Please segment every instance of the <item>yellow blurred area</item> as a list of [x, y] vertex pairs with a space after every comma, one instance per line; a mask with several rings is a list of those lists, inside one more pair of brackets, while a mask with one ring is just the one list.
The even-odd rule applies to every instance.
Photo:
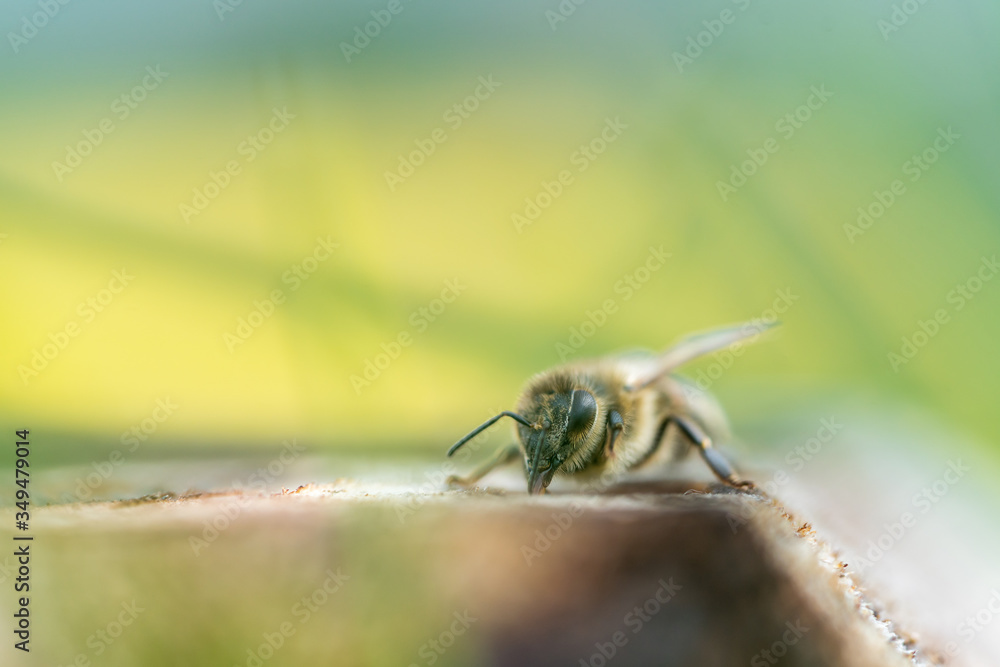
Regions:
[[[985, 441], [997, 441], [993, 399], [1000, 387], [995, 341], [1000, 287], [989, 282], [959, 311], [947, 296], [999, 248], [994, 162], [1000, 92], [985, 63], [996, 61], [996, 8], [979, 2], [927, 6], [885, 40], [877, 24], [889, 10], [857, 7], [810, 11], [790, 2], [751, 5], [681, 72], [674, 56], [719, 8], [590, 3], [552, 30], [543, 6], [520, 2], [503, 8], [479, 2], [457, 7], [413, 4], [349, 63], [340, 48], [373, 7], [243, 6], [220, 21], [208, 6], [73, 7], [7, 59], [0, 160], [0, 293], [3, 297], [0, 420], [112, 444], [167, 395], [180, 406], [149, 446], [210, 446], [298, 437], [320, 446], [418, 447], [449, 440], [494, 407], [509, 407], [526, 377], [560, 361], [558, 347], [609, 298], [619, 306], [577, 352], [582, 357], [630, 347], [661, 348], [684, 333], [762, 316], [783, 291], [796, 295], [776, 336], [739, 359], [713, 389], [724, 395], [758, 383], [776, 396], [859, 389], [921, 405]], [[894, 370], [890, 356], [942, 307], [951, 317], [915, 356]], [[907, 190], [856, 239], [845, 228], [897, 178]], [[950, 126], [962, 137], [912, 182], [902, 167]], [[770, 138], [780, 147], [724, 200], [718, 186]], [[122, 119], [113, 102], [142, 82], [149, 66], [169, 73]], [[833, 93], [789, 137], [777, 128], [822, 85]], [[68, 174], [53, 166], [89, 140], [106, 117], [115, 125]], [[135, 277], [90, 319], [87, 300], [100, 298], [117, 270]], [[671, 254], [637, 289], [620, 287], [644, 265], [652, 247]], [[437, 301], [451, 283], [463, 286], [452, 302]], [[393, 185], [401, 160], [419, 164]], [[75, 322], [81, 330], [60, 347], [60, 335]], [[17, 25], [25, 8], [11, 8], [5, 24]], [[402, 333], [413, 341], [386, 360]]]

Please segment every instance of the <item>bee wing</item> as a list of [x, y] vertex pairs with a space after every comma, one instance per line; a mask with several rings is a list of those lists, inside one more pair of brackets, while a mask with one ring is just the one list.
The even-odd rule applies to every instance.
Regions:
[[615, 370], [623, 374], [627, 387], [632, 387], [657, 372], [659, 365], [659, 355], [649, 350], [631, 350], [624, 352], [620, 352], [609, 358]]
[[705, 354], [725, 348], [737, 342], [757, 337], [778, 323], [758, 324], [748, 322], [740, 325], [694, 334], [682, 339], [657, 357], [653, 363], [648, 363], [646, 371], [630, 382], [629, 389], [634, 390], [642, 389], [686, 363]]

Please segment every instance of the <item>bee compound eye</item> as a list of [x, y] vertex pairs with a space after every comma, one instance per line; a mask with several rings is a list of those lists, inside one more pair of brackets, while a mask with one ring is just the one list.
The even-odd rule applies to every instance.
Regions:
[[575, 435], [579, 435], [589, 430], [596, 417], [597, 411], [597, 405], [594, 397], [588, 390], [573, 390], [567, 426], [568, 431]]

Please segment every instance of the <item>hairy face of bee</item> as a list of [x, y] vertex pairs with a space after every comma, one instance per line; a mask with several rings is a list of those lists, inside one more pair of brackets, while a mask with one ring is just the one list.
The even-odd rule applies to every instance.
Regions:
[[569, 392], [549, 392], [536, 395], [533, 404], [524, 416], [533, 426], [518, 426], [518, 432], [524, 448], [529, 494], [536, 494], [545, 489], [560, 466], [583, 444], [594, 427], [598, 411], [596, 399], [589, 391], [576, 389]]

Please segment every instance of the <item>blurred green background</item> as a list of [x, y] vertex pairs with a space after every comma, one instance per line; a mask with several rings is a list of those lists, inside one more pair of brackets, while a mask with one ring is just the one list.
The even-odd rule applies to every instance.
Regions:
[[[132, 597], [151, 609], [133, 633], [97, 664], [232, 663], [337, 564], [357, 578], [301, 639], [271, 665], [349, 653], [357, 664], [400, 664], [438, 632], [454, 609], [438, 584], [470, 581], [434, 566], [438, 532], [419, 521], [402, 531], [390, 506], [349, 515], [351, 500], [400, 497], [399, 487], [368, 484], [372, 460], [396, 461], [416, 478], [463, 433], [512, 403], [528, 376], [562, 361], [633, 347], [660, 349], [690, 331], [778, 315], [784, 325], [743, 355], [708, 357], [684, 370], [717, 393], [733, 419], [740, 462], [761, 471], [818, 432], [819, 418], [843, 418], [846, 433], [781, 495], [845, 545], [850, 562], [958, 455], [976, 472], [865, 579], [883, 584], [906, 622], [939, 644], [989, 597], [981, 591], [994, 567], [997, 496], [1000, 290], [992, 262], [1000, 249], [1000, 43], [1000, 6], [986, 0], [821, 3], [767, 0], [661, 3], [634, 0], [281, 2], [210, 0], [171, 2], [15, 0], [0, 8], [0, 427], [31, 429], [34, 502], [133, 496], [153, 490], [221, 489], [295, 442], [307, 452], [266, 488], [358, 477], [357, 494], [338, 505], [340, 487], [299, 498], [267, 497], [200, 561], [188, 549], [214, 505], [155, 503], [130, 511], [95, 504], [38, 512], [36, 640], [40, 665], [92, 654], [86, 639]], [[500, 555], [510, 546], [498, 531], [491, 542], [464, 545]], [[130, 473], [104, 476], [117, 450]], [[289, 512], [272, 514], [268, 502], [288, 502]], [[444, 661], [461, 665], [471, 644]]]
[[[683, 333], [764, 316], [781, 293], [795, 295], [777, 335], [736, 360], [714, 386], [740, 425], [805, 397], [835, 394], [916, 405], [982, 444], [982, 455], [996, 460], [1000, 281], [988, 282], [959, 309], [955, 289], [971, 280], [1000, 246], [998, 6], [993, 2], [821, 4], [774, 0], [706, 3], [571, 2], [230, 3], [202, 2], [5, 3], [0, 20], [6, 35], [0, 66], [0, 292], [3, 296], [0, 421], [38, 433], [42, 461], [83, 461], [117, 446], [130, 428], [154, 425], [158, 398], [178, 406], [142, 443], [143, 456], [267, 445], [295, 436], [314, 450], [437, 450], [501, 407], [509, 407], [527, 376], [557, 362], [586, 318], [611, 298], [616, 308], [573, 355], [588, 356], [628, 347], [662, 348]], [[623, 284], [660, 245], [671, 257], [636, 290]], [[857, 208], [895, 199], [859, 236]], [[735, 168], [754, 173], [724, 198], [719, 189]], [[925, 345], [894, 370], [889, 353], [902, 354], [903, 338]], [[392, 361], [377, 356], [402, 334], [411, 341]], [[267, 318], [252, 313], [276, 289], [282, 298]], [[927, 339], [917, 333], [942, 308], [947, 320]], [[534, 217], [526, 198], [544, 206], [530, 225], [518, 225], [515, 214]], [[118, 293], [108, 289], [117, 270], [133, 277]], [[929, 150], [935, 162], [915, 172], [909, 161]], [[451, 303], [434, 301], [455, 283], [463, 287]], [[258, 325], [236, 344], [241, 318]], [[935, 139], [948, 130], [959, 137], [934, 150]], [[723, 360], [707, 359], [689, 370], [708, 372]], [[306, 280], [293, 278], [296, 267], [315, 269]], [[317, 238], [338, 247], [317, 251]]]

